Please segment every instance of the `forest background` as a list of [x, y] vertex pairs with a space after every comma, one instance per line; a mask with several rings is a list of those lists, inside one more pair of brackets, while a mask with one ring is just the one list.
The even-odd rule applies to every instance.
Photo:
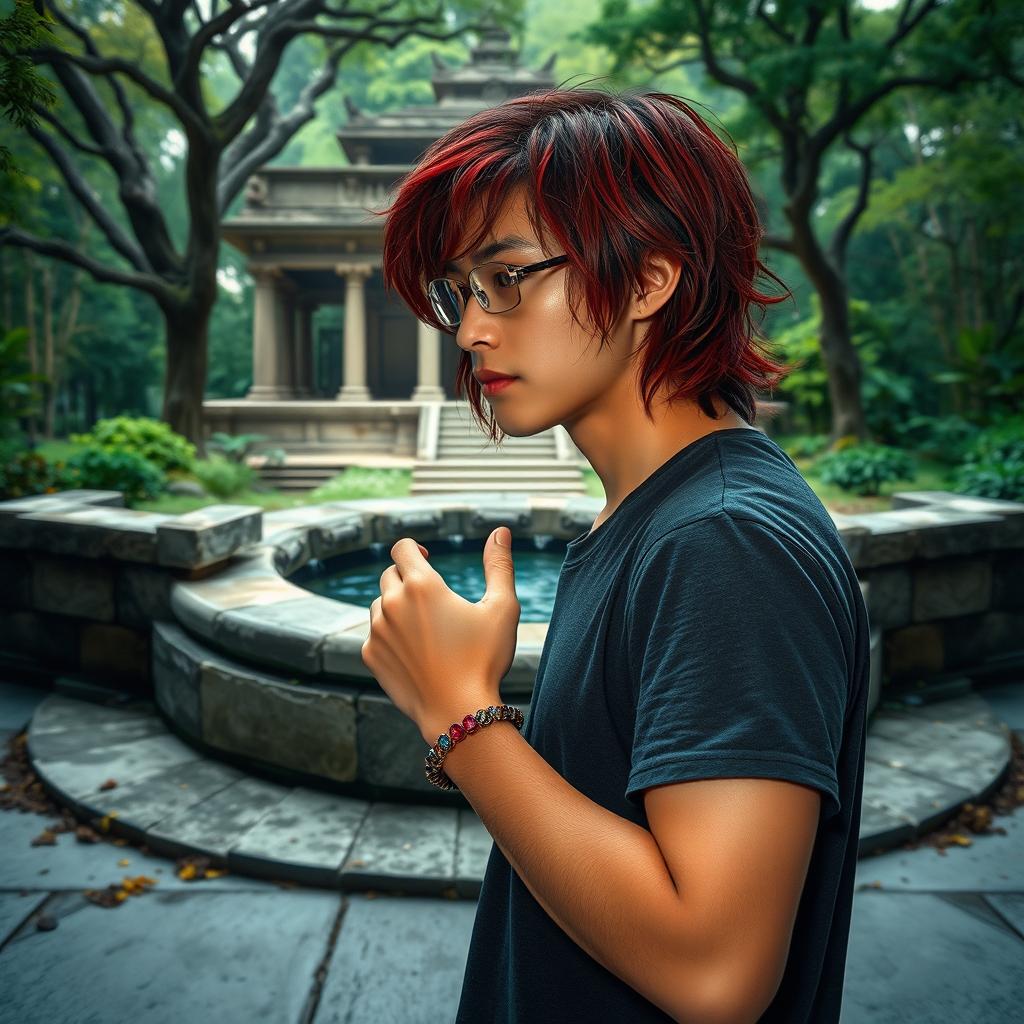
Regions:
[[[663, 90], [691, 99], [722, 136], [732, 141], [749, 173], [769, 235], [761, 257], [791, 287], [793, 299], [769, 309], [763, 326], [781, 358], [801, 363], [771, 396], [788, 402], [786, 449], [803, 459], [854, 449], [836, 480], [851, 489], [863, 477], [910, 479], [903, 452], [942, 465], [941, 481], [973, 493], [1024, 500], [1024, 246], [1024, 141], [1019, 64], [1022, 24], [1013, 4], [982, 0], [893, 0], [737, 3], [730, 0], [565, 0], [557, 5], [527, 0], [502, 8], [524, 66], [539, 67], [555, 52], [555, 81]], [[101, 419], [118, 416], [159, 417], [166, 408], [167, 348], [164, 319], [152, 297], [131, 287], [94, 281], [83, 268], [13, 244], [0, 244], [0, 401], [13, 428], [2, 441], [9, 452], [90, 430]], [[901, 34], [913, 62], [929, 69], [922, 82], [885, 93], [823, 152], [806, 219], [825, 270], [842, 280], [841, 308], [856, 371], [857, 413], [841, 416], [834, 402], [839, 355], [821, 298], [830, 294], [788, 225], [793, 205], [789, 142], [763, 100], [766, 88], [799, 127], [821, 123], [836, 102], [838, 69], [844, 68], [842, 17], [853, 17], [866, 48]], [[352, 46], [311, 119], [268, 164], [342, 167], [347, 161], [334, 135], [347, 119], [344, 96], [368, 113], [431, 100], [432, 53], [454, 66], [468, 61], [472, 35], [442, 40], [410, 36], [391, 49], [372, 42]], [[24, 130], [5, 134], [12, 166], [0, 178], [2, 221], [38, 238], [66, 240], [81, 250], [119, 260], [49, 154]], [[217, 294], [209, 324], [205, 398], [243, 397], [251, 383], [253, 284], [238, 250], [219, 244]], [[165, 107], [131, 91], [139, 147], [150, 156], [157, 197], [177, 248], [184, 246], [187, 224], [185, 134]], [[101, 50], [152, 69], [159, 66], [159, 38], [142, 5], [90, 1], [64, 4]], [[308, 34], [289, 43], [271, 86], [280, 110], [290, 109], [323, 62], [330, 39]], [[98, 161], [80, 161], [98, 205], [124, 221], [116, 178]], [[212, 105], [227, 105], [238, 87], [226, 58], [203, 67], [203, 91]], [[838, 25], [832, 66], [823, 34], [809, 43], [807, 24], [818, 8]], [[439, 26], [480, 14], [481, 4], [445, 8]], [[985, 20], [1001, 42], [989, 55], [979, 25]], [[341, 311], [325, 309], [318, 328], [338, 329]], [[75, 129], [73, 108], [59, 96], [55, 113]], [[862, 63], [852, 81], [869, 92]], [[226, 213], [232, 216], [243, 202], [240, 193]]]

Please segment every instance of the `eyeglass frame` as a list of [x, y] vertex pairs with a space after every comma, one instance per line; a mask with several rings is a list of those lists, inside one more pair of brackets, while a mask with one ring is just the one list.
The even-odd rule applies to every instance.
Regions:
[[[492, 264], [504, 267], [516, 289], [518, 298], [515, 304], [501, 311], [493, 311], [485, 308], [477, 301], [483, 311], [493, 315], [498, 315], [516, 308], [521, 304], [522, 296], [519, 284], [525, 276], [538, 271], [563, 264], [570, 258], [567, 254], [554, 257], [524, 266], [511, 265], [500, 261], [489, 260], [471, 268], [467, 275], [467, 282], [476, 270]], [[444, 277], [431, 279], [427, 286], [427, 296], [429, 301], [430, 288], [436, 281], [446, 281], [454, 286], [462, 299], [463, 305], [458, 324], [445, 326], [449, 329], [455, 331], [461, 326], [469, 296], [475, 297], [475, 292], [469, 284], [464, 285], [458, 281]], [[466, 295], [467, 290], [471, 295]]]

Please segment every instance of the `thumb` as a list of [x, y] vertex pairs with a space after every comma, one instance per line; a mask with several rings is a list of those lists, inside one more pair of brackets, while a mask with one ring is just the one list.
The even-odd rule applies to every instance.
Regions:
[[[514, 567], [510, 545], [512, 532], [506, 527], [498, 527], [489, 537], [483, 553], [483, 559], [485, 579], [485, 597], [498, 594], [515, 596]], [[497, 543], [500, 535], [501, 543]]]

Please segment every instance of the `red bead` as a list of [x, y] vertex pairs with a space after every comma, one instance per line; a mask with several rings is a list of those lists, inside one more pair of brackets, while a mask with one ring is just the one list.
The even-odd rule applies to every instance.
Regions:
[[463, 720], [463, 728], [466, 733], [471, 733], [477, 730], [479, 726], [473, 715], [467, 715]]
[[448, 731], [453, 743], [456, 743], [463, 739], [466, 731], [458, 724], [453, 724]]

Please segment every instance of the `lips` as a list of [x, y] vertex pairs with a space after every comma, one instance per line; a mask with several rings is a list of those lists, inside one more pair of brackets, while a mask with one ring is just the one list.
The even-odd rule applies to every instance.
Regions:
[[507, 375], [499, 373], [495, 371], [487, 370], [483, 370], [475, 373], [474, 375], [481, 384], [486, 384], [497, 381], [518, 379], [515, 375]]

